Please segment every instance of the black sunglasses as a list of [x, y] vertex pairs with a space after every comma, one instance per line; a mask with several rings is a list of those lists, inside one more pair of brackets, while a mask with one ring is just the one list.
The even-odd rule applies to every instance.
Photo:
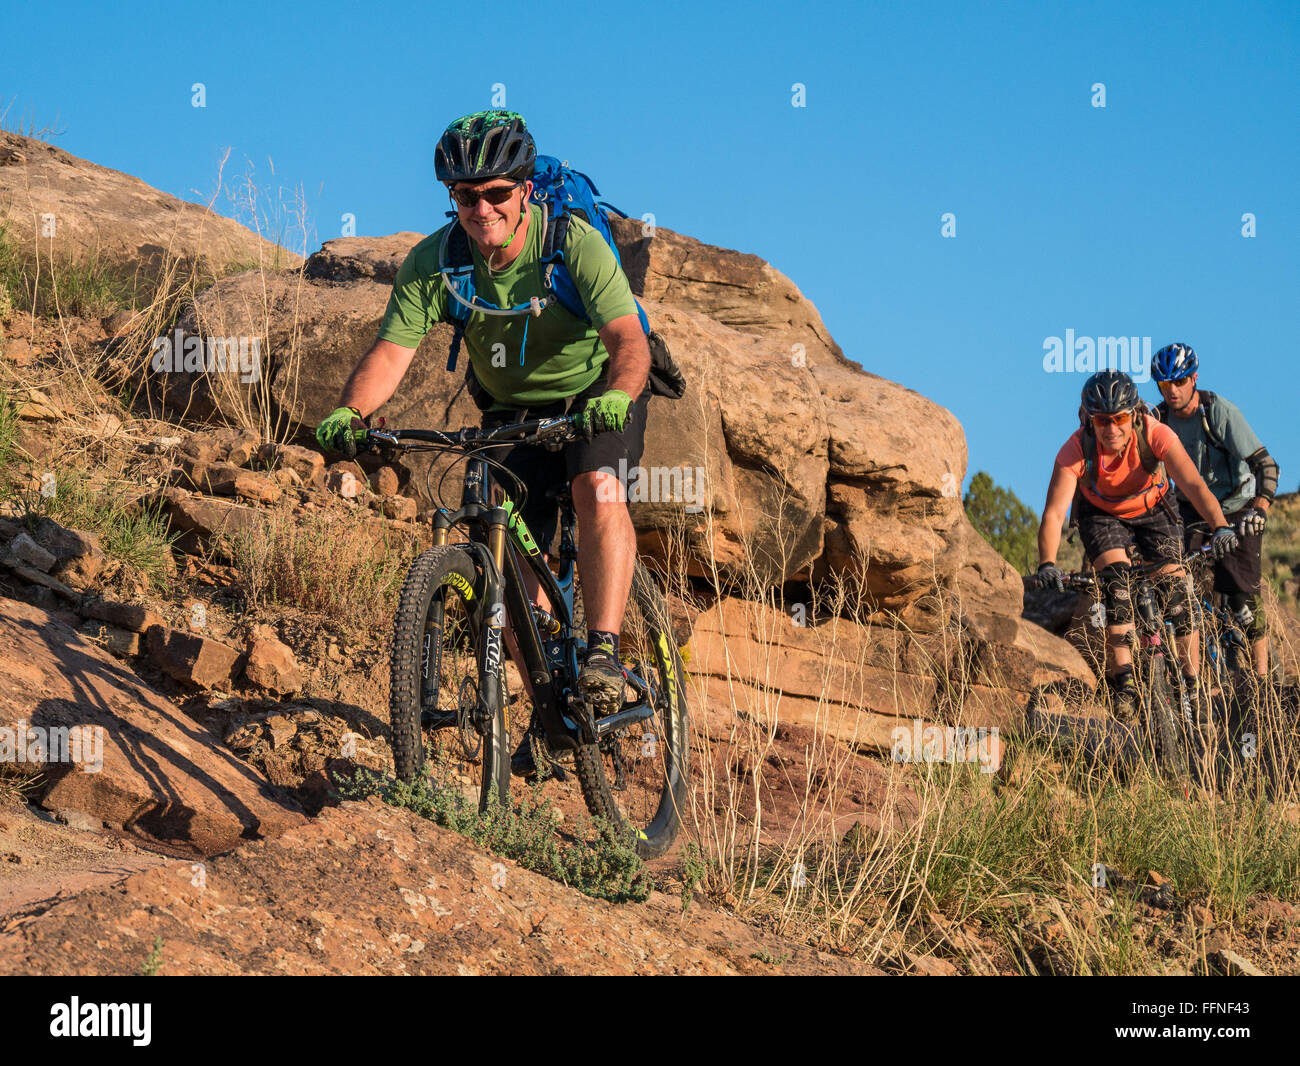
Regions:
[[450, 190], [451, 197], [461, 206], [471, 208], [477, 205], [480, 199], [485, 199], [490, 204], [497, 206], [502, 204], [510, 198], [514, 190], [524, 184], [521, 180], [508, 186], [490, 188], [485, 190], [457, 189]]

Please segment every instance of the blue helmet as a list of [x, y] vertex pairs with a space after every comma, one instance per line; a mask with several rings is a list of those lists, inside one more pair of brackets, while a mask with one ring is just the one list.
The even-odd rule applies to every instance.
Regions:
[[1174, 343], [1161, 348], [1153, 357], [1151, 375], [1156, 382], [1181, 380], [1198, 371], [1198, 359], [1194, 350], [1188, 345], [1181, 343]]

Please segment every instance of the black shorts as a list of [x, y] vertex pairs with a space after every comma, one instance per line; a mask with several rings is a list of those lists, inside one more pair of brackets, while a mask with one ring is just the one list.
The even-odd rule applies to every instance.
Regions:
[[[547, 491], [570, 482], [580, 474], [609, 468], [617, 477], [638, 466], [643, 453], [648, 404], [651, 393], [648, 386], [629, 408], [628, 420], [623, 431], [600, 433], [590, 440], [582, 438], [569, 443], [561, 451], [552, 451], [540, 446], [523, 445], [491, 450], [488, 454], [518, 476], [527, 488], [527, 498], [521, 514], [538, 544], [545, 552], [551, 551], [558, 529], [559, 508], [556, 500], [547, 498]], [[602, 373], [593, 384], [576, 397], [539, 407], [486, 411], [481, 424], [486, 428], [537, 418], [559, 417], [584, 409], [588, 400], [606, 392], [606, 374]], [[508, 479], [497, 475], [509, 495], [515, 495], [515, 487]]]
[[[1236, 593], [1257, 596], [1261, 589], [1262, 561], [1262, 535], [1243, 535], [1239, 533], [1240, 546], [1230, 554], [1214, 563], [1214, 591], [1230, 595]], [[1186, 539], [1188, 554], [1198, 551], [1213, 535], [1202, 528], [1188, 532]], [[1182, 510], [1185, 527], [1199, 521], [1204, 527], [1203, 520], [1193, 511], [1185, 506]], [[1236, 523], [1249, 507], [1225, 516], [1229, 524], [1235, 527]]]
[[1182, 522], [1171, 492], [1166, 492], [1150, 511], [1138, 517], [1122, 519], [1096, 507], [1080, 494], [1076, 510], [1079, 531], [1085, 554], [1089, 560], [1095, 560], [1105, 551], [1127, 548], [1134, 540], [1145, 562], [1177, 563], [1181, 561], [1183, 541]]

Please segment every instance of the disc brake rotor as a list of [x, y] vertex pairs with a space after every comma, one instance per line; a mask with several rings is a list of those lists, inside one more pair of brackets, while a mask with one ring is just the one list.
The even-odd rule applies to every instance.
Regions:
[[475, 723], [479, 700], [477, 681], [473, 678], [466, 677], [462, 682], [459, 690], [457, 715], [458, 735], [463, 753], [468, 760], [473, 760], [478, 757], [482, 744], [482, 736]]

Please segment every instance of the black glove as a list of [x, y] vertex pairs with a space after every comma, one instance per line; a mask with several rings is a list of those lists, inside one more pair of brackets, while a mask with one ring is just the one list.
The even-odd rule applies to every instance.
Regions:
[[1230, 526], [1225, 526], [1216, 529], [1210, 543], [1211, 553], [1216, 560], [1221, 559], [1238, 548], [1240, 542], [1237, 532]]
[[1255, 508], [1251, 508], [1241, 515], [1237, 523], [1237, 529], [1242, 536], [1255, 536], [1263, 534], [1266, 524], [1266, 515], [1262, 512]]
[[1050, 589], [1060, 592], [1065, 592], [1064, 575], [1054, 562], [1045, 562], [1039, 566], [1034, 578], [1038, 588], [1046, 590]]

